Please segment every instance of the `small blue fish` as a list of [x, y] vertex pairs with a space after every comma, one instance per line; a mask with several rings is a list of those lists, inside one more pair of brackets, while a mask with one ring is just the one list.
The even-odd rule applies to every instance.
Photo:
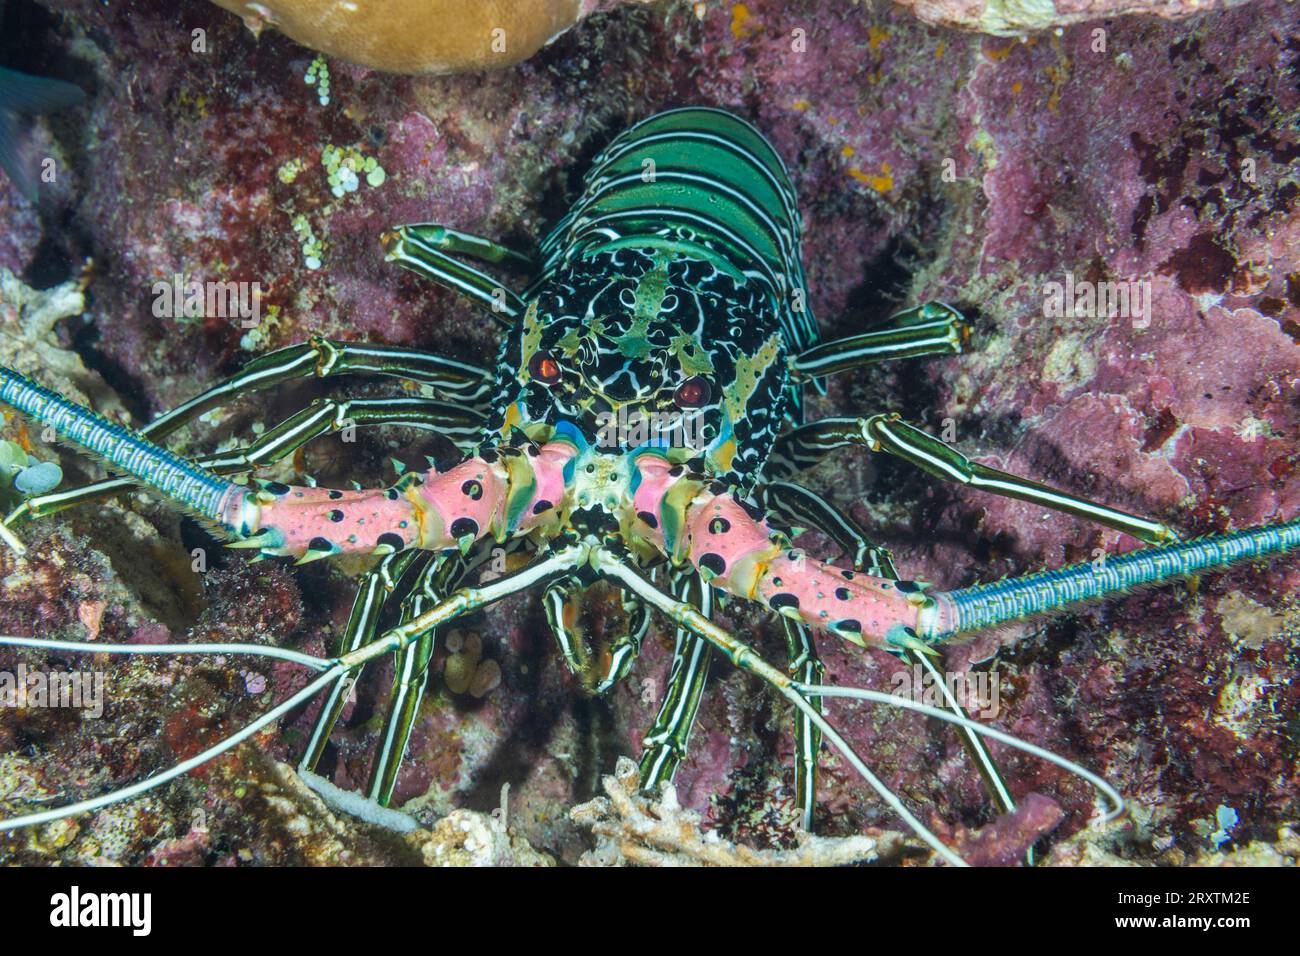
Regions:
[[38, 162], [23, 149], [24, 135], [30, 122], [29, 118], [57, 111], [80, 102], [84, 97], [83, 91], [75, 85], [62, 81], [29, 75], [0, 67], [0, 166], [23, 195], [30, 200], [35, 200], [38, 186]]

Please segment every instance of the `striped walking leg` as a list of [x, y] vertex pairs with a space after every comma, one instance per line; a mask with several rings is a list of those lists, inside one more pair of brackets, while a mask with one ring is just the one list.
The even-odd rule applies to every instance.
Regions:
[[[821, 732], [806, 713], [796, 710], [794, 717], [795, 725], [795, 747], [794, 780], [795, 800], [802, 828], [807, 832], [812, 832], [815, 811], [818, 757], [822, 739]], [[818, 656], [811, 631], [806, 625], [783, 617], [782, 622], [785, 633], [788, 659], [787, 670], [792, 679], [802, 684], [820, 684], [826, 670]], [[824, 713], [824, 705], [819, 701], [809, 701], [818, 713]]]
[[[366, 789], [367, 798], [385, 807], [389, 805], [427, 682], [427, 672], [441, 629], [435, 627], [421, 635], [417, 641], [395, 652], [394, 679], [386, 709], [379, 747], [373, 761]], [[399, 624], [406, 624], [442, 599], [459, 585], [473, 569], [487, 559], [491, 548], [480, 548], [473, 562], [467, 562], [459, 555], [438, 555], [430, 561], [402, 602]]]
[[823, 497], [800, 485], [785, 481], [773, 481], [759, 487], [760, 501], [764, 508], [791, 525], [814, 528], [829, 537], [849, 559], [854, 570], [867, 572], [875, 576], [897, 578], [889, 549], [872, 544], [867, 538], [866, 534], [851, 516], [827, 502]]
[[[464, 419], [482, 404], [490, 388], [490, 373], [482, 368], [414, 349], [341, 342], [315, 337], [308, 343], [290, 346], [251, 361], [235, 375], [155, 419], [136, 433], [155, 442], [209, 411], [253, 392], [295, 379], [324, 378], [348, 374], [366, 374], [401, 377], [429, 385], [444, 395], [447, 413], [440, 417], [454, 428], [465, 428]], [[135, 484], [128, 479], [108, 479], [81, 487], [32, 498], [22, 503], [3, 520], [6, 526], [23, 517], [42, 517], [83, 503], [105, 499]], [[452, 412], [458, 406], [469, 411]], [[429, 409], [437, 408], [430, 399]]]
[[[418, 563], [429, 564], [432, 556], [413, 550], [407, 550], [386, 556], [362, 578], [347, 624], [335, 649], [336, 657], [355, 651], [373, 640], [382, 610], [408, 570]], [[353, 687], [362, 672], [358, 670], [341, 675], [328, 690], [299, 765], [300, 770], [314, 772]]]
[[813, 465], [832, 450], [847, 447], [864, 447], [903, 459], [936, 478], [1033, 503], [1099, 523], [1131, 535], [1142, 541], [1155, 544], [1178, 538], [1175, 532], [1162, 522], [1137, 516], [971, 461], [956, 448], [902, 421], [897, 414], [880, 414], [867, 418], [827, 418], [791, 430], [776, 441], [763, 473], [770, 479], [781, 479]]
[[435, 223], [425, 223], [400, 226], [385, 233], [382, 238], [387, 260], [464, 296], [500, 322], [511, 325], [526, 311], [526, 304], [520, 296], [489, 274], [455, 259], [453, 255], [466, 255], [487, 263], [520, 271], [531, 277], [536, 271], [536, 264], [529, 258], [490, 240], [456, 231]]
[[[676, 632], [675, 646], [667, 684], [656, 717], [644, 739], [639, 769], [641, 790], [655, 795], [671, 781], [685, 754], [690, 734], [697, 716], [713, 653], [710, 643], [680, 625]], [[703, 583], [698, 574], [680, 576], [672, 588], [679, 599], [697, 608], [706, 618], [712, 615], [713, 590]]]
[[963, 316], [956, 310], [942, 303], [927, 303], [893, 316], [886, 327], [812, 346], [792, 358], [789, 364], [792, 377], [795, 381], [809, 381], [854, 368], [891, 360], [937, 355], [960, 355], [969, 336], [969, 330]]
[[590, 646], [582, 622], [583, 597], [590, 589], [573, 580], [561, 580], [549, 586], [543, 594], [542, 601], [550, 629], [568, 670], [575, 675], [589, 692], [596, 695], [603, 694], [626, 677], [639, 653], [649, 625], [649, 611], [638, 598], [623, 591], [618, 592], [626, 620], [617, 637], [609, 644], [607, 661], [602, 672], [595, 669]]

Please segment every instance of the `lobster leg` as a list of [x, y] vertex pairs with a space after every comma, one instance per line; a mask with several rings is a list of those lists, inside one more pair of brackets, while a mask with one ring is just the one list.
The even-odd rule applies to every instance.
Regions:
[[453, 254], [468, 255], [491, 264], [512, 266], [531, 275], [536, 271], [535, 263], [529, 258], [489, 240], [452, 230], [437, 224], [428, 223], [402, 226], [384, 233], [381, 240], [388, 260], [465, 296], [507, 326], [520, 318], [528, 306], [517, 293], [503, 286], [496, 278], [452, 258]]
[[[775, 481], [761, 489], [764, 505], [788, 522], [806, 524], [831, 538], [846, 554], [853, 555], [853, 569], [880, 578], [899, 580], [890, 550], [872, 544], [853, 519], [810, 490], [786, 481]], [[1001, 773], [980, 736], [969, 730], [961, 730], [961, 739], [985, 786], [1003, 813], [1011, 813], [1016, 808]], [[929, 657], [910, 648], [901, 648], [901, 655], [907, 662], [922, 666], [943, 693], [945, 703], [959, 718], [968, 716]], [[824, 669], [812, 670], [796, 654], [798, 644], [791, 630], [798, 625], [788, 618], [783, 618], [788, 643], [792, 649], [792, 675], [805, 684], [820, 683]], [[812, 735], [816, 732], [806, 718], [801, 718], [796, 729], [796, 744], [801, 757], [806, 760]], [[807, 638], [807, 653], [816, 661], [813, 641], [810, 634]], [[800, 774], [796, 773], [796, 792], [801, 793]], [[799, 666], [810, 676], [799, 676], [795, 665]], [[806, 774], [811, 785], [815, 764]], [[810, 753], [816, 756], [815, 744]]]
[[485, 263], [510, 267], [519, 272], [530, 274], [536, 271], [536, 263], [533, 258], [486, 238], [452, 229], [436, 223], [420, 223], [401, 226], [392, 231], [418, 243], [420, 248], [428, 248], [440, 253], [469, 256]]
[[790, 482], [774, 481], [760, 486], [759, 492], [763, 506], [789, 524], [814, 528], [831, 538], [850, 560], [855, 571], [864, 571], [875, 576], [898, 579], [889, 549], [871, 543], [862, 529], [852, 517], [807, 488]]
[[479, 413], [433, 399], [417, 398], [315, 399], [309, 406], [264, 433], [243, 449], [204, 457], [197, 460], [219, 474], [243, 473], [281, 460], [317, 438], [356, 427], [396, 426], [437, 432], [465, 451], [481, 436], [485, 420]]
[[[761, 488], [764, 505], [786, 521], [805, 524], [826, 534], [853, 559], [852, 570], [891, 580], [900, 579], [888, 550], [871, 544], [853, 519], [811, 491], [791, 483], [775, 482]], [[986, 789], [1003, 813], [1014, 812], [1015, 806], [1000, 772], [980, 737], [967, 729], [960, 729], [960, 739], [985, 783]], [[969, 717], [929, 657], [910, 648], [902, 648], [899, 653], [907, 662], [923, 667], [942, 691], [947, 707], [962, 718]], [[824, 669], [810, 670], [794, 653], [798, 645], [791, 631], [796, 622], [783, 617], [791, 649], [792, 675], [805, 684], [820, 683]], [[800, 757], [806, 759], [809, 749], [805, 744], [815, 732], [806, 718], [801, 717], [796, 728], [796, 741]], [[796, 661], [811, 676], [803, 677], [795, 670]], [[808, 654], [815, 655], [811, 635], [807, 637]], [[799, 769], [796, 765], [796, 792], [801, 795]], [[805, 774], [810, 787], [814, 764]], [[813, 746], [810, 752], [815, 756], [817, 747]]]
[[1150, 544], [1159, 544], [1178, 537], [1174, 531], [1161, 522], [1132, 515], [972, 461], [955, 448], [905, 423], [896, 415], [875, 415], [863, 422], [861, 429], [862, 440], [872, 451], [885, 451], [910, 463], [936, 477], [1000, 495], [1026, 501], [1103, 524]]
[[[714, 649], [709, 643], [691, 631], [678, 625], [667, 686], [655, 719], [645, 736], [639, 770], [641, 791], [656, 795], [673, 777], [684, 756], [691, 731], [698, 713]], [[674, 590], [680, 599], [693, 605], [707, 618], [712, 615], [713, 593], [696, 572], [678, 576]]]
[[617, 555], [602, 548], [595, 553], [602, 573], [621, 582], [682, 627], [692, 632], [723, 652], [734, 665], [761, 678], [806, 715], [891, 809], [918, 836], [950, 864], [962, 866], [965, 862], [938, 839], [866, 765], [848, 743], [827, 721], [801, 690], [802, 686], [765, 661], [748, 645], [714, 624], [697, 608], [660, 591]]
[[969, 337], [969, 328], [960, 312], [944, 303], [930, 302], [892, 316], [886, 327], [816, 345], [793, 357], [788, 365], [794, 382], [805, 382], [854, 368], [889, 360], [934, 355], [959, 355]]
[[[812, 832], [816, 796], [817, 760], [822, 740], [821, 732], [805, 713], [797, 712], [795, 722], [795, 757], [794, 774], [796, 805], [799, 810], [802, 827], [807, 832]], [[793, 679], [802, 684], [821, 684], [826, 669], [818, 656], [810, 628], [788, 618], [782, 618], [786, 638], [788, 661], [788, 672]], [[825, 713], [820, 700], [810, 700], [809, 704], [820, 713]]]
[[554, 582], [543, 594], [543, 604], [551, 630], [566, 666], [595, 695], [603, 694], [626, 677], [639, 653], [649, 625], [649, 611], [635, 595], [619, 590], [628, 624], [609, 647], [609, 659], [604, 675], [597, 680], [593, 673], [590, 649], [580, 629], [582, 598], [587, 589], [572, 580]]
[[628, 615], [628, 626], [610, 646], [610, 663], [599, 683], [595, 687], [595, 692], [602, 694], [625, 678], [632, 669], [632, 664], [641, 653], [641, 644], [650, 628], [650, 609], [643, 604], [640, 598], [622, 591], [623, 595], [623, 612]]
[[863, 443], [861, 436], [862, 419], [843, 417], [834, 417], [817, 420], [789, 430], [776, 439], [762, 470], [762, 479], [769, 482], [790, 478], [817, 465], [826, 455], [843, 448], [860, 447]]
[[[861, 529], [851, 517], [835, 508], [814, 492], [792, 483], [773, 482], [759, 487], [758, 492], [763, 507], [790, 524], [812, 527], [831, 538], [852, 561], [855, 570], [870, 569], [869, 573], [884, 577], [885, 569], [895, 577], [891, 556], [888, 550], [871, 544]], [[794, 782], [796, 802], [803, 828], [812, 833], [817, 781], [817, 757], [821, 744], [821, 733], [803, 713], [796, 713]], [[804, 683], [820, 683], [826, 669], [817, 655], [813, 635], [805, 625], [782, 617], [787, 647], [788, 671], [792, 678]], [[811, 705], [824, 712], [820, 701], [812, 700]]]
[[[426, 603], [436, 603], [472, 569], [457, 555], [432, 556], [415, 551], [403, 551], [387, 557], [363, 579], [346, 628], [340, 640], [337, 655], [350, 653], [372, 641], [381, 612], [406, 569], [424, 561], [403, 602], [401, 625], [422, 613]], [[395, 680], [384, 723], [381, 747], [374, 759], [367, 788], [368, 799], [387, 808], [423, 692], [428, 663], [434, 648], [437, 630], [430, 630], [416, 641], [395, 652]], [[360, 669], [337, 680], [327, 695], [300, 764], [299, 771], [314, 772], [350, 693], [360, 676]], [[475, 566], [488, 556], [486, 550]]]
[[589, 651], [582, 634], [577, 631], [581, 609], [581, 585], [569, 578], [551, 583], [542, 594], [542, 602], [552, 634], [555, 639], [566, 667], [573, 674], [580, 677], [588, 672], [589, 664]]
[[[243, 448], [196, 458], [195, 463], [219, 475], [242, 474], [281, 460], [316, 438], [351, 427], [390, 425], [436, 431], [465, 451], [481, 433], [483, 419], [475, 412], [432, 399], [416, 398], [347, 399], [317, 399], [307, 408], [265, 432], [256, 440]], [[24, 502], [4, 519], [6, 525], [20, 517], [42, 518], [93, 499], [101, 499], [137, 486], [137, 482], [128, 478], [111, 478], [76, 489], [34, 497]]]
[[627, 626], [610, 647], [610, 660], [605, 675], [596, 686], [595, 693], [603, 694], [626, 677], [640, 653], [643, 641], [649, 627], [649, 610], [639, 598], [625, 591], [620, 591], [623, 597], [623, 609], [628, 618]]
[[291, 380], [333, 377], [350, 374], [378, 375], [408, 379], [434, 387], [445, 399], [467, 404], [477, 404], [487, 399], [493, 379], [489, 370], [422, 350], [378, 344], [342, 342], [313, 335], [309, 342], [286, 347], [251, 360], [235, 375], [163, 414], [139, 430], [141, 435], [156, 440], [169, 434], [206, 412], [259, 390]]
[[[387, 555], [363, 577], [352, 607], [348, 622], [338, 644], [336, 656], [352, 652], [373, 640], [380, 615], [385, 604], [406, 571], [417, 557], [424, 557], [418, 551], [410, 550]], [[353, 687], [360, 676], [360, 669], [341, 675], [331, 687], [314, 724], [311, 736], [299, 764], [299, 771], [314, 772]]]
[[[427, 669], [434, 650], [439, 631], [434, 627], [421, 635], [417, 641], [402, 648], [395, 654], [395, 678], [387, 710], [379, 749], [374, 758], [366, 791], [367, 798], [385, 807], [389, 805], [426, 685]], [[405, 624], [421, 614], [428, 605], [434, 605], [464, 579], [471, 569], [458, 555], [435, 557], [425, 568], [415, 586], [403, 602], [401, 623]]]
[[[482, 399], [488, 387], [488, 371], [420, 351], [386, 346], [357, 345], [316, 338], [311, 343], [287, 347], [252, 361], [233, 377], [173, 409], [137, 431], [138, 435], [157, 441], [210, 410], [254, 391], [294, 379], [351, 374], [376, 374], [409, 378], [443, 391], [459, 405], [427, 399], [394, 399], [394, 417], [401, 418], [404, 411], [423, 407], [430, 412], [440, 409], [442, 416], [426, 415], [427, 427], [466, 429], [468, 419], [475, 414], [472, 406]], [[109, 479], [81, 487], [30, 499], [20, 505], [3, 520], [7, 526], [21, 517], [40, 517], [87, 502], [100, 500], [136, 484], [128, 479]], [[357, 400], [352, 403], [359, 411], [374, 407], [375, 400]]]
[[1097, 522], [1153, 545], [1178, 538], [1174, 531], [1161, 522], [1137, 516], [971, 461], [956, 448], [902, 421], [896, 414], [880, 414], [867, 418], [827, 418], [800, 427], [778, 438], [764, 474], [777, 479], [810, 466], [831, 450], [851, 446], [886, 452], [909, 462], [934, 477], [1008, 497], [1020, 499]]

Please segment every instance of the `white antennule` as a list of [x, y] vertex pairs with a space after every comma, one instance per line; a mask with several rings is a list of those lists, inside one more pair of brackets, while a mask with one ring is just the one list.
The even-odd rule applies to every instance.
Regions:
[[1101, 777], [1078, 764], [1038, 746], [969, 718], [959, 716], [950, 711], [919, 703], [892, 694], [864, 689], [821, 685], [795, 684], [796, 689], [802, 694], [825, 698], [842, 698], [875, 702], [921, 713], [971, 730], [980, 735], [1000, 742], [1062, 768], [1089, 783], [1111, 802], [1113, 808], [1103, 815], [1103, 821], [1113, 820], [1125, 812], [1125, 803], [1120, 793]]
[[348, 670], [345, 665], [287, 650], [240, 644], [150, 645], [100, 645], [92, 642], [48, 641], [22, 637], [0, 636], [0, 646], [34, 647], [77, 652], [123, 654], [242, 654], [290, 661], [323, 672], [314, 680], [282, 703], [233, 734], [198, 754], [153, 776], [102, 795], [40, 812], [0, 820], [0, 832], [21, 828], [41, 825], [129, 800], [157, 788], [228, 751], [312, 697]]

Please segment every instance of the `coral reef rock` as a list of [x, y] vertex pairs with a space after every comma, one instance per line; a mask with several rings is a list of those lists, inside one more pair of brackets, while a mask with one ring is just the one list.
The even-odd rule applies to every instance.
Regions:
[[364, 66], [395, 73], [449, 73], [509, 66], [529, 57], [597, 9], [598, 0], [327, 0], [212, 0], [238, 15], [256, 32], [269, 25], [309, 48]]
[[657, 802], [639, 793], [637, 764], [629, 758], [620, 758], [613, 774], [602, 778], [606, 796], [575, 807], [570, 814], [575, 822], [591, 829], [597, 840], [596, 847], [584, 855], [580, 864], [590, 866], [616, 866], [628, 864], [655, 866], [828, 866], [873, 863], [897, 860], [907, 851], [916, 852], [914, 843], [895, 831], [841, 838], [828, 838], [801, 833], [795, 850], [759, 850], [725, 841], [715, 832], [702, 829], [700, 814], [679, 807], [674, 789], [668, 785]]
[[927, 23], [996, 35], [1013, 36], [1132, 14], [1145, 15], [1175, 20], [1240, 5], [1251, 0], [1027, 0], [896, 0], [900, 5], [906, 7]]

